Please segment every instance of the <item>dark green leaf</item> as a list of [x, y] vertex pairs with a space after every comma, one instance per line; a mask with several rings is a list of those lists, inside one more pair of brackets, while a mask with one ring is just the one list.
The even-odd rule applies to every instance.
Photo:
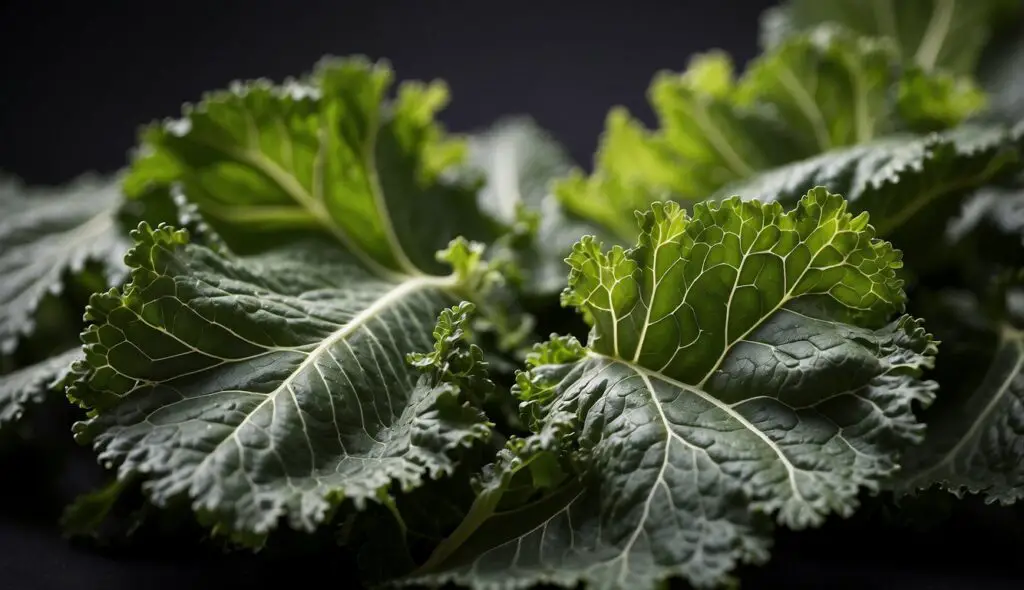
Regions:
[[410, 581], [436, 583], [444, 579], [479, 588], [514, 587], [543, 583], [611, 588], [654, 588], [664, 579], [680, 575], [699, 588], [720, 585], [739, 563], [764, 561], [770, 544], [764, 513], [793, 528], [819, 525], [828, 514], [851, 515], [861, 488], [874, 489], [897, 469], [898, 453], [923, 436], [911, 406], [931, 402], [936, 384], [919, 380], [922, 370], [932, 365], [936, 347], [917, 321], [907, 315], [891, 320], [903, 307], [899, 252], [877, 239], [865, 215], [851, 217], [842, 198], [818, 188], [788, 213], [777, 203], [744, 202], [737, 198], [695, 206], [692, 219], [676, 205], [655, 203], [642, 217], [638, 246], [604, 253], [591, 237], [579, 241], [571, 257], [572, 269], [564, 300], [584, 313], [593, 329], [586, 349], [559, 339], [537, 353], [517, 386], [534, 422], [535, 435], [524, 444], [524, 459], [575, 452], [583, 470], [581, 478], [568, 477], [542, 498], [507, 510], [495, 510], [442, 559], [433, 560]]
[[904, 460], [905, 467], [895, 485], [898, 491], [911, 492], [938, 486], [960, 495], [966, 492], [983, 494], [988, 502], [1012, 503], [1024, 497], [1024, 332], [1020, 330], [1022, 294], [1018, 288], [1009, 291], [1009, 305], [1004, 310], [987, 310], [983, 303], [969, 293], [946, 292], [935, 298], [928, 311], [936, 320], [937, 334], [952, 346], [941, 362], [956, 371], [972, 373], [976, 366], [984, 371], [980, 378], [951, 383], [944, 378], [938, 402], [922, 415], [929, 425], [923, 445], [909, 450]]
[[126, 272], [122, 259], [129, 245], [116, 222], [116, 210], [121, 198], [116, 179], [103, 179], [87, 176], [59, 188], [27, 187], [12, 179], [0, 179], [0, 318], [0, 354], [13, 352], [19, 338], [32, 333], [36, 309], [45, 294], [59, 292], [64, 288], [65, 274], [81, 272], [88, 261], [101, 262], [109, 286], [119, 283]]
[[780, 199], [787, 203], [796, 201], [808, 187], [819, 185], [845, 195], [854, 211], [867, 211], [874, 220], [878, 235], [895, 240], [912, 254], [914, 260], [924, 269], [923, 260], [931, 254], [946, 252], [936, 240], [959, 212], [962, 200], [973, 191], [993, 181], [1005, 178], [1024, 168], [1024, 124], [1009, 130], [1002, 126], [964, 125], [952, 130], [923, 137], [899, 136], [826, 154], [780, 168], [726, 187], [717, 193], [716, 198], [738, 195], [760, 199]]
[[421, 275], [394, 282], [372, 276], [326, 239], [315, 238], [246, 258], [188, 243], [187, 232], [143, 225], [132, 234], [137, 243], [127, 257], [133, 276], [126, 288], [95, 296], [86, 314], [92, 323], [83, 335], [87, 359], [69, 395], [91, 409], [90, 419], [76, 426], [78, 440], [93, 442], [104, 463], [118, 466], [119, 477], [144, 476], [149, 499], [161, 506], [180, 494], [190, 496], [197, 511], [228, 531], [260, 537], [286, 515], [293, 528], [313, 529], [341, 499], [374, 500], [395, 481], [404, 490], [454, 469], [456, 448], [489, 437], [489, 425], [477, 409], [464, 405], [463, 383], [478, 387], [481, 352], [459, 341], [468, 308], [442, 312], [436, 356], [418, 363], [426, 373], [417, 380], [414, 368], [404, 361], [407, 353], [430, 348], [438, 311], [453, 302], [460, 275], [441, 277]]
[[17, 420], [22, 416], [28, 404], [40, 403], [48, 392], [56, 389], [61, 386], [71, 370], [72, 364], [82, 358], [82, 351], [78, 347], [48, 358], [36, 364], [21, 368], [5, 374], [0, 374], [0, 427]]

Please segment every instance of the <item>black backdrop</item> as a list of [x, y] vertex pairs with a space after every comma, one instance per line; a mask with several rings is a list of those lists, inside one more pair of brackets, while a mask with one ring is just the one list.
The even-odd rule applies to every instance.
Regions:
[[[759, 0], [599, 3], [548, 0], [531, 2], [405, 1], [328, 2], [212, 0], [122, 4], [15, 0], [0, 4], [0, 169], [36, 184], [62, 183], [85, 171], [111, 172], [124, 165], [139, 124], [179, 113], [180, 105], [235, 79], [265, 76], [277, 80], [306, 71], [322, 55], [363, 54], [390, 59], [400, 79], [444, 78], [451, 86], [453, 101], [441, 118], [452, 131], [472, 131], [506, 114], [529, 113], [565, 144], [580, 165], [588, 167], [608, 108], [623, 104], [648, 124], [654, 123], [644, 92], [657, 69], [683, 69], [692, 53], [713, 48], [726, 49], [740, 65], [756, 54], [757, 15], [772, 2]], [[279, 575], [301, 584], [309, 576], [328, 575], [333, 586], [348, 587], [342, 567], [327, 555], [299, 550], [284, 557], [223, 556], [196, 550], [183, 539], [173, 538], [143, 546], [104, 550], [63, 541], [54, 523], [61, 505], [99, 476], [90, 454], [70, 441], [66, 423], [48, 419], [36, 425], [41, 443], [0, 456], [0, 588], [195, 588], [237, 584], [251, 588], [276, 586]], [[772, 564], [748, 573], [746, 588], [1024, 588], [1016, 561], [1024, 544], [1021, 510], [985, 507], [973, 500], [962, 505], [941, 528], [923, 532], [907, 527], [879, 531], [871, 518], [834, 519], [819, 531], [780, 534]]]

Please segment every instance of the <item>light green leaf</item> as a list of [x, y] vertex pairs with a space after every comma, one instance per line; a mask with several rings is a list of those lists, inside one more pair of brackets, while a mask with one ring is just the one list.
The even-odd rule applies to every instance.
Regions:
[[631, 241], [636, 231], [632, 213], [655, 200], [673, 197], [702, 199], [711, 190], [733, 179], [745, 177], [757, 170], [772, 167], [804, 155], [784, 137], [784, 131], [768, 112], [755, 106], [740, 104], [729, 58], [724, 54], [715, 52], [695, 57], [685, 73], [660, 72], [655, 78], [648, 92], [661, 128], [653, 133], [645, 129], [622, 108], [610, 111], [595, 162], [594, 173], [588, 178], [577, 172], [556, 186], [555, 193], [567, 209], [586, 219], [590, 219], [609, 229], [625, 242]]
[[1024, 167], [1024, 124], [1010, 130], [1000, 126], [964, 125], [952, 130], [922, 137], [897, 136], [804, 160], [725, 187], [715, 195], [719, 198], [740, 194], [747, 198], [793, 202], [810, 186], [825, 186], [828, 190], [843, 194], [855, 212], [867, 211], [876, 222], [877, 235], [889, 237], [905, 226], [915, 226], [928, 237], [957, 214], [961, 199], [974, 190], [997, 178], [1010, 175]]
[[[988, 369], [975, 382], [949, 387], [944, 379], [939, 403], [924, 413], [923, 418], [928, 423], [928, 432], [923, 444], [910, 450], [904, 460], [904, 469], [893, 486], [897, 491], [908, 493], [939, 486], [960, 496], [966, 492], [983, 494], [988, 502], [1012, 503], [1024, 497], [1024, 333], [1019, 329], [1021, 293], [1018, 289], [1011, 291], [1011, 298], [1016, 298], [1018, 309], [1000, 318], [987, 314], [979, 301], [969, 293], [944, 292], [930, 310], [940, 328], [952, 324], [948, 335], [940, 331], [939, 335], [952, 343], [952, 354], [942, 361], [969, 372], [979, 362]], [[980, 353], [984, 354], [983, 358], [974, 359]]]
[[120, 194], [115, 180], [85, 176], [63, 187], [28, 187], [12, 179], [0, 179], [0, 275], [3, 279], [0, 283], [0, 353], [10, 353], [15, 349], [18, 339], [33, 332], [35, 311], [42, 298], [49, 293], [59, 293], [63, 287], [66, 273], [80, 272], [88, 261], [100, 262], [110, 285], [117, 284], [124, 275], [123, 256], [129, 245], [120, 232], [115, 217]]
[[899, 127], [888, 92], [898, 79], [892, 71], [895, 62], [893, 46], [885, 40], [858, 37], [842, 29], [823, 26], [787, 40], [777, 48], [754, 61], [737, 87], [742, 102], [764, 102], [776, 109], [789, 134], [800, 140], [800, 152], [808, 155], [826, 151], [831, 148], [862, 143]]
[[6, 374], [0, 374], [0, 427], [17, 420], [22, 416], [27, 405], [42, 402], [47, 392], [58, 388], [69, 374], [73, 363], [82, 358], [82, 350], [77, 347], [44, 360], [36, 364], [21, 368]]
[[899, 252], [875, 237], [866, 215], [851, 217], [842, 198], [817, 187], [788, 213], [777, 203], [744, 202], [737, 198], [695, 205], [692, 218], [674, 204], [657, 203], [641, 216], [641, 233], [635, 248], [603, 251], [591, 237], [581, 239], [571, 257], [572, 272], [563, 300], [583, 312], [593, 328], [586, 349], [560, 340], [538, 354], [517, 387], [535, 422], [526, 458], [539, 448], [561, 457], [573, 451], [584, 470], [537, 501], [508, 510], [498, 510], [441, 563], [434, 563], [411, 581], [452, 581], [479, 588], [508, 588], [540, 583], [601, 588], [656, 588], [665, 578], [681, 576], [697, 587], [719, 586], [739, 563], [764, 561], [770, 542], [765, 514], [795, 529], [819, 524], [830, 514], [851, 515], [861, 488], [874, 489], [897, 469], [897, 454], [924, 434], [912, 411], [913, 402], [929, 404], [936, 384], [919, 380], [922, 370], [932, 365], [936, 347], [916, 319], [890, 317], [903, 309]]
[[[619, 240], [629, 242], [637, 231], [630, 212], [646, 207], [648, 203], [686, 189], [673, 190], [668, 187], [687, 182], [672, 154], [622, 108], [613, 108], [607, 117], [605, 130], [596, 156], [594, 173], [588, 177], [576, 168], [554, 185], [553, 191], [566, 210], [607, 230]], [[713, 59], [709, 58], [691, 63], [688, 78], [696, 81], [695, 71], [702, 65], [711, 66]]]
[[579, 236], [600, 230], [564, 210], [552, 192], [552, 182], [570, 173], [572, 163], [567, 153], [551, 136], [530, 119], [520, 117], [502, 120], [486, 131], [469, 138], [469, 164], [485, 175], [485, 184], [479, 195], [481, 209], [508, 226], [517, 228], [523, 235], [511, 239], [521, 241], [510, 245], [515, 252], [515, 262], [525, 270], [524, 294], [544, 296], [556, 294], [563, 288], [567, 269], [564, 260]]
[[[75, 426], [78, 440], [95, 444], [102, 462], [118, 468], [119, 478], [141, 475], [149, 500], [162, 506], [178, 495], [187, 495], [200, 515], [245, 541], [256, 542], [284, 516], [294, 528], [313, 529], [344, 498], [360, 506], [393, 484], [409, 490], [426, 478], [449, 473], [457, 463], [456, 449], [489, 437], [490, 427], [478, 409], [465, 405], [464, 384], [477, 389], [485, 381], [480, 351], [460, 339], [470, 304], [443, 312], [435, 332], [437, 313], [458, 300], [459, 277], [414, 276], [398, 281], [374, 277], [324, 237], [280, 246], [264, 254], [242, 257], [189, 243], [187, 232], [142, 224], [133, 234], [136, 244], [125, 259], [131, 265], [131, 281], [125, 288], [94, 296], [86, 315], [91, 324], [84, 333], [86, 360], [68, 395], [90, 409], [90, 419]], [[439, 346], [431, 357], [416, 357], [422, 376], [404, 360], [407, 354], [432, 348], [432, 330]]]
[[735, 80], [728, 57], [718, 51], [695, 58], [684, 74], [658, 73], [649, 94], [661, 128], [650, 133], [619, 109], [612, 111], [591, 178], [576, 174], [559, 185], [555, 191], [568, 209], [608, 227], [627, 244], [636, 234], [630, 222], [634, 211], [659, 198], [698, 202], [727, 184], [744, 180], [764, 171], [843, 147], [863, 144], [900, 131], [955, 125], [981, 105], [971, 84], [942, 75], [900, 68], [894, 47], [885, 40], [862, 38], [828, 24], [788, 37], [785, 42], [753, 61], [741, 78]]
[[987, 105], [987, 97], [975, 84], [971, 79], [955, 77], [946, 73], [928, 74], [919, 69], [910, 69], [899, 88], [898, 107], [901, 118], [911, 130], [922, 133], [952, 128], [973, 114], [983, 111]]
[[148, 127], [142, 136], [143, 146], [124, 185], [129, 195], [142, 198], [155, 187], [179, 183], [188, 197], [237, 250], [265, 248], [275, 242], [250, 232], [320, 229], [331, 235], [365, 267], [380, 275], [443, 271], [433, 254], [458, 235], [486, 241], [497, 228], [475, 207], [476, 187], [444, 176], [465, 157], [465, 143], [447, 138], [433, 116], [449, 99], [444, 83], [403, 82], [393, 100], [387, 97], [394, 75], [385, 61], [372, 64], [364, 58], [322, 59], [310, 76], [276, 85], [264, 79], [233, 84], [229, 90], [210, 93], [197, 105], [185, 105], [183, 118]]
[[789, 35], [827, 22], [838, 23], [866, 36], [889, 38], [896, 42], [902, 61], [915, 64], [927, 70], [938, 68], [965, 74], [973, 72], [981, 52], [991, 37], [992, 31], [1003, 20], [1019, 9], [1019, 3], [1014, 0], [829, 0], [789, 0], [784, 6], [768, 10], [763, 18], [761, 36], [763, 45], [770, 48], [785, 41]]

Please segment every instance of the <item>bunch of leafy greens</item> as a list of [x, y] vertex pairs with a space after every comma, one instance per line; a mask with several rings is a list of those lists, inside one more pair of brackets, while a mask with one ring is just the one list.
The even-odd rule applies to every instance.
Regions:
[[[1009, 505], [1024, 495], [1024, 39], [1013, 3], [1002, 0], [792, 0], [764, 15], [761, 54], [738, 76], [724, 53], [697, 55], [684, 73], [658, 73], [649, 90], [659, 127], [650, 131], [619, 107], [611, 110], [591, 174], [579, 171], [553, 139], [526, 119], [509, 119], [470, 137], [451, 136], [434, 119], [449, 97], [443, 83], [394, 82], [387, 62], [326, 58], [301, 79], [240, 82], [184, 108], [182, 117], [148, 126], [128, 168], [108, 179], [89, 177], [57, 190], [0, 183], [0, 434], [7, 435], [29, 407], [56, 390], [85, 410], [73, 433], [112, 472], [112, 483], [68, 507], [65, 523], [73, 533], [93, 531], [132, 488], [155, 510], [186, 510], [232, 545], [262, 547], [283, 525], [303, 532], [332, 527], [367, 583], [505, 588], [538, 585], [650, 588], [677, 576], [700, 588], [727, 584], [738, 565], [768, 560], [773, 527], [805, 528], [855, 512], [865, 491], [904, 497], [935, 487]], [[69, 312], [81, 291], [91, 291], [82, 329]]]

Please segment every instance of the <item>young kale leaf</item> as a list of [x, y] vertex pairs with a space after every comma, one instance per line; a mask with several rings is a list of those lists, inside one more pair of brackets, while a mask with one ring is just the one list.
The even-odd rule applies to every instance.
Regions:
[[403, 82], [393, 100], [386, 97], [394, 75], [385, 61], [372, 64], [363, 58], [324, 58], [308, 77], [275, 85], [265, 79], [235, 84], [228, 90], [210, 93], [197, 105], [185, 105], [183, 118], [152, 126], [144, 132], [140, 152], [124, 185], [130, 197], [143, 198], [155, 187], [179, 184], [188, 198], [237, 251], [275, 247], [274, 230], [321, 230], [335, 239], [364, 266], [380, 276], [444, 272], [433, 255], [457, 235], [488, 241], [499, 228], [476, 207], [477, 185], [450, 181], [442, 176], [465, 158], [465, 142], [447, 138], [433, 116], [447, 101], [447, 88], [441, 83]]
[[965, 81], [938, 79], [914, 69], [903, 69], [889, 40], [863, 38], [833, 26], [825, 25], [792, 37], [753, 62], [740, 80], [734, 80], [731, 63], [723, 53], [698, 56], [683, 75], [660, 73], [651, 86], [651, 101], [660, 119], [660, 129], [650, 134], [619, 108], [610, 112], [594, 175], [587, 179], [577, 173], [558, 185], [557, 194], [568, 209], [612, 229], [627, 242], [635, 236], [635, 229], [628, 221], [633, 211], [656, 199], [701, 200], [727, 184], [748, 178], [758, 173], [841, 147], [866, 143], [892, 133], [935, 128], [957, 123], [980, 106], [976, 91]]
[[830, 514], [851, 515], [861, 488], [875, 489], [897, 470], [899, 452], [922, 438], [924, 427], [915, 420], [912, 403], [930, 404], [936, 385], [919, 377], [932, 364], [937, 347], [918, 321], [906, 315], [891, 319], [904, 308], [899, 252], [875, 237], [866, 215], [851, 216], [843, 198], [818, 187], [786, 213], [780, 204], [734, 199], [695, 205], [692, 218], [675, 204], [656, 203], [640, 217], [641, 232], [636, 247], [603, 252], [592, 237], [584, 237], [574, 249], [564, 302], [580, 310], [593, 328], [586, 348], [558, 338], [532, 358], [535, 366], [519, 380], [519, 392], [531, 414], [536, 434], [519, 446], [526, 461], [573, 453], [583, 476], [570, 477], [544, 498], [493, 515], [460, 535], [464, 542], [409, 579], [415, 582], [449, 580], [479, 588], [525, 587], [534, 583], [651, 588], [668, 577], [681, 576], [700, 588], [720, 584], [739, 562], [766, 560], [770, 539], [764, 512], [793, 529], [818, 525]]

